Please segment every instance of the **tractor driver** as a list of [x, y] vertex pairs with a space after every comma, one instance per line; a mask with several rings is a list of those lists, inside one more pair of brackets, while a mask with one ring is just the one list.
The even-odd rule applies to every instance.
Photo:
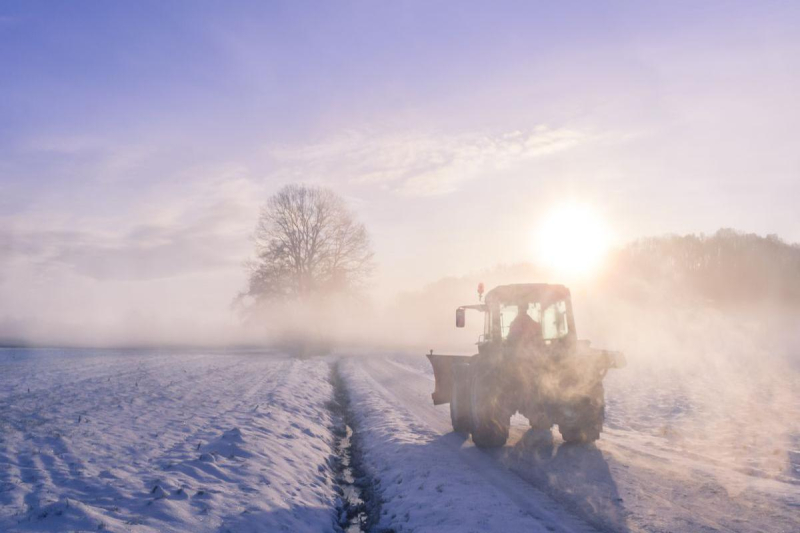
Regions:
[[518, 305], [518, 311], [516, 316], [509, 326], [509, 332], [507, 336], [507, 342], [514, 355], [521, 354], [523, 350], [527, 352], [532, 349], [536, 349], [542, 339], [541, 325], [532, 318], [528, 313], [528, 303]]

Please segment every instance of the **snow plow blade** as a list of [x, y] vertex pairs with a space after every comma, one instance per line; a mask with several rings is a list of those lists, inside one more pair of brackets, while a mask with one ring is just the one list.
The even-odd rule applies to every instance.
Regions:
[[427, 356], [431, 363], [433, 368], [435, 381], [435, 389], [432, 395], [434, 405], [445, 404], [451, 402], [453, 387], [453, 366], [457, 363], [466, 363], [474, 356], [441, 355], [435, 354], [431, 351]]

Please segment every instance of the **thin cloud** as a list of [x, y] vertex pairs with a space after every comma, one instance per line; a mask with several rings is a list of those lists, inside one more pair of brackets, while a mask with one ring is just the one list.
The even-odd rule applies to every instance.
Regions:
[[498, 137], [484, 137], [468, 142], [452, 145], [446, 163], [433, 167], [431, 171], [412, 176], [394, 190], [406, 196], [430, 196], [454, 192], [466, 181], [488, 177], [499, 171], [507, 170], [531, 160], [571, 149], [586, 140], [586, 135], [572, 130], [553, 130], [545, 128], [540, 128], [530, 133], [515, 132]]
[[175, 197], [176, 191], [165, 190], [161, 205], [147, 205], [142, 212], [119, 219], [88, 219], [74, 225], [74, 229], [62, 230], [63, 224], [56, 215], [43, 219], [30, 219], [24, 216], [17, 217], [0, 230], [0, 267], [22, 263], [42, 272], [52, 273], [65, 269], [85, 277], [100, 281], [116, 280], [139, 281], [169, 278], [196, 272], [207, 272], [222, 268], [236, 268], [248, 253], [248, 236], [257, 211], [259, 187], [246, 178], [224, 177], [193, 186], [200, 191], [193, 196]]
[[210, 228], [199, 225], [177, 228], [147, 225], [138, 226], [122, 235], [114, 235], [85, 231], [43, 231], [0, 235], [0, 241], [7, 242], [5, 258], [9, 261], [25, 261], [45, 271], [61, 267], [65, 267], [80, 275], [101, 281], [112, 280], [149, 280], [173, 277], [193, 272], [231, 264], [232, 259], [219, 251], [229, 247], [225, 237], [216, 233]]
[[373, 184], [390, 190], [399, 195], [414, 197], [447, 194], [457, 191], [465, 182], [490, 176], [499, 170], [511, 169], [530, 160], [569, 150], [589, 140], [592, 136], [573, 129], [557, 129], [541, 126], [529, 131], [517, 131], [496, 135], [403, 135], [378, 137], [352, 131], [325, 142], [301, 147], [277, 147], [269, 151], [269, 155], [278, 164], [283, 174], [313, 176], [334, 173], [333, 177], [357, 184]]
[[100, 182], [110, 183], [128, 178], [135, 178], [138, 172], [157, 162], [162, 158], [169, 156], [157, 143], [121, 142], [106, 138], [84, 135], [65, 135], [63, 136], [43, 136], [28, 140], [23, 146], [23, 151], [47, 158], [53, 158], [60, 165], [69, 164], [74, 165], [73, 170]]

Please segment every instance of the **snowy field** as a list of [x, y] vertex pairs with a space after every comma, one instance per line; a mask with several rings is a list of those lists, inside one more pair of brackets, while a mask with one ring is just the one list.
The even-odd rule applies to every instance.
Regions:
[[0, 350], [0, 531], [133, 531], [137, 532], [208, 531], [331, 531], [335, 506], [329, 461], [332, 452], [331, 421], [327, 405], [331, 395], [328, 364], [255, 354], [219, 354], [40, 350]]
[[[728, 401], [717, 377], [695, 384], [663, 374], [645, 377], [629, 367], [606, 377], [607, 426], [596, 446], [564, 445], [556, 431], [541, 433], [529, 431], [526, 418], [515, 416], [508, 445], [499, 451], [487, 452], [476, 449], [471, 442], [451, 433], [448, 406], [432, 406], [433, 373], [425, 357], [392, 356], [345, 361], [344, 372], [351, 386], [354, 405], [361, 406], [365, 447], [364, 459], [387, 497], [383, 507], [383, 525], [399, 531], [524, 531], [773, 532], [800, 532], [800, 399], [797, 380], [786, 381], [784, 395], [774, 390], [763, 391], [770, 403], [748, 394], [724, 412], [694, 412], [709, 407], [708, 396], [719, 404]], [[784, 431], [763, 433], [776, 425]]]
[[[607, 424], [598, 446], [568, 446], [554, 433], [528, 431], [525, 419], [517, 415], [507, 447], [486, 453], [451, 431], [447, 406], [434, 407], [429, 400], [434, 378], [423, 355], [340, 356], [300, 361], [276, 354], [181, 351], [24, 350], [0, 349], [0, 531], [111, 531], [156, 532], [340, 531], [335, 465], [337, 455], [331, 370], [337, 368], [347, 391], [361, 470], [368, 475], [374, 494], [376, 531], [413, 532], [523, 531], [560, 532], [618, 531], [627, 532], [800, 532], [800, 401], [794, 376], [768, 391], [738, 385], [739, 399], [725, 397], [718, 376], [696, 386], [670, 375], [636, 376], [636, 368], [623, 370], [607, 377]], [[726, 410], [710, 409], [723, 402]]]

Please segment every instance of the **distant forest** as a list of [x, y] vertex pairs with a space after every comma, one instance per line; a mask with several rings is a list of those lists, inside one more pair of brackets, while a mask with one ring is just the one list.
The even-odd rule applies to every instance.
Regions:
[[[722, 228], [712, 235], [667, 235], [636, 240], [615, 251], [609, 258], [603, 275], [588, 284], [571, 284], [573, 290], [581, 290], [598, 296], [615, 297], [636, 301], [642, 305], [656, 305], [660, 303], [704, 303], [724, 307], [735, 307], [763, 303], [800, 306], [800, 245], [787, 243], [773, 234], [765, 237]], [[430, 284], [421, 290], [404, 293], [399, 297], [398, 304], [413, 309], [425, 302], [448, 307], [457, 304], [469, 303], [478, 281], [485, 282], [487, 290], [499, 284], [531, 282], [561, 282], [532, 263], [501, 265], [461, 277], [447, 277]]]
[[787, 243], [775, 235], [761, 236], [739, 232], [731, 229], [722, 229], [711, 235], [662, 236], [640, 239], [626, 246], [615, 254], [607, 281], [613, 286], [634, 286], [637, 282], [673, 291], [677, 297], [691, 296], [721, 304], [740, 304], [776, 301], [792, 305], [800, 305], [800, 245]]

